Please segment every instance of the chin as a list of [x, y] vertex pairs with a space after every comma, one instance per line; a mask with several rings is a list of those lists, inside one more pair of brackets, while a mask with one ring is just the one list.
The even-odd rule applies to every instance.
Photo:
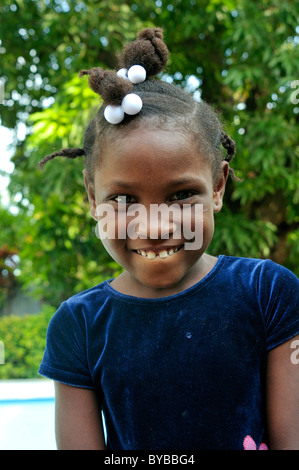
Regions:
[[[165, 296], [169, 295], [166, 291], [176, 290], [183, 278], [177, 272], [176, 275], [171, 277], [167, 277], [166, 275], [157, 276], [153, 277], [139, 277], [138, 281], [144, 288], [155, 291], [155, 292]], [[165, 291], [165, 294], [162, 293]]]

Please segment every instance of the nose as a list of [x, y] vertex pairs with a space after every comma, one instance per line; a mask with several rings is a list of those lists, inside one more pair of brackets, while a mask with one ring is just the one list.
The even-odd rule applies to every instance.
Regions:
[[170, 223], [164, 220], [160, 222], [148, 220], [146, 224], [144, 221], [138, 223], [136, 227], [136, 232], [139, 238], [158, 239], [169, 239], [177, 230], [177, 225], [174, 223]]
[[163, 239], [176, 238], [180, 239], [180, 225], [177, 214], [166, 205], [161, 205], [151, 204], [149, 208], [141, 211], [138, 218], [135, 219], [135, 224], [134, 231], [138, 238], [147, 239]]

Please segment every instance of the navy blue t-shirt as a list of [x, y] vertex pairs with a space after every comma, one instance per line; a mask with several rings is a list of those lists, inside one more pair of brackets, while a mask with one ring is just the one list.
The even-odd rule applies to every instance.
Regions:
[[299, 333], [299, 280], [293, 273], [269, 260], [264, 260], [219, 256], [216, 265], [205, 278], [183, 292], [163, 298], [145, 299], [122, 294], [113, 289], [108, 280], [63, 302], [49, 324], [45, 354], [39, 370], [39, 374], [66, 384], [95, 390], [100, 399], [105, 420], [108, 449], [147, 450], [161, 450], [242, 449], [245, 436], [250, 435], [258, 447], [263, 439], [266, 428], [265, 405], [265, 365], [268, 351]]

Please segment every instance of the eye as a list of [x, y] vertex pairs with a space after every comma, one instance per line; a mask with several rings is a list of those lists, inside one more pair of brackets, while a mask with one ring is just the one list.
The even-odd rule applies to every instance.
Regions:
[[179, 191], [174, 194], [171, 198], [172, 201], [181, 201], [185, 199], [187, 199], [193, 196], [194, 193], [192, 191], [188, 190], [182, 190], [184, 191]]
[[111, 200], [114, 201], [119, 204], [130, 204], [134, 202], [134, 197], [129, 195], [118, 195], [113, 197], [112, 196]]

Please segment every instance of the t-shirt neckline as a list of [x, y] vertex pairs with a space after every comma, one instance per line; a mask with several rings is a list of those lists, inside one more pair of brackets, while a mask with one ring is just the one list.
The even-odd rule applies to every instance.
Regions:
[[139, 303], [146, 303], [148, 304], [169, 302], [178, 300], [196, 292], [201, 289], [209, 283], [215, 277], [222, 267], [224, 263], [226, 256], [224, 255], [219, 255], [217, 260], [214, 266], [211, 270], [206, 276], [196, 283], [188, 288], [180, 292], [168, 296], [153, 298], [149, 298], [139, 297], [122, 293], [114, 289], [111, 285], [113, 278], [108, 280], [104, 281], [104, 286], [105, 290], [109, 293], [109, 295], [119, 300], [130, 302]]

